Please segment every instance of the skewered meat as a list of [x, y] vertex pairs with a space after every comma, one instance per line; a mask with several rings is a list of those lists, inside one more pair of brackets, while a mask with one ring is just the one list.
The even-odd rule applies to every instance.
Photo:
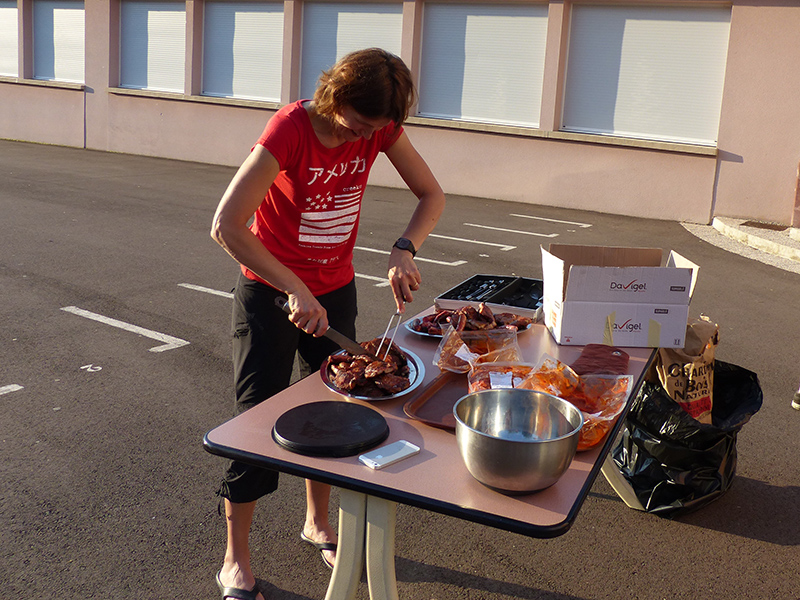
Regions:
[[375, 378], [381, 375], [391, 373], [396, 371], [396, 366], [389, 361], [384, 361], [376, 360], [367, 365], [365, 372], [365, 376], [369, 378]]
[[408, 377], [404, 377], [390, 373], [383, 373], [374, 379], [376, 386], [385, 391], [389, 395], [393, 395], [401, 392], [409, 387], [410, 382]]
[[433, 335], [442, 335], [442, 327], [449, 322], [448, 320], [453, 311], [445, 309], [443, 309], [419, 319], [416, 319], [411, 323], [411, 327], [416, 331]]
[[518, 315], [511, 313], [500, 313], [493, 315], [498, 326], [513, 326], [519, 329], [523, 329], [528, 327], [532, 324], [533, 320], [532, 318]]
[[442, 309], [433, 314], [414, 320], [410, 327], [416, 331], [433, 335], [441, 335], [444, 325], [449, 323], [457, 331], [475, 331], [499, 328], [505, 326], [513, 326], [519, 329], [525, 329], [533, 323], [533, 319], [507, 312], [503, 313], [493, 314], [491, 310], [485, 303], [481, 303], [477, 308], [469, 305], [454, 310]]
[[361, 346], [385, 360], [371, 360], [361, 355], [355, 356], [345, 351], [334, 354], [329, 359], [328, 368], [331, 374], [330, 381], [336, 388], [351, 395], [375, 398], [394, 395], [410, 387], [408, 360], [403, 352], [394, 344], [387, 350], [386, 345], [378, 351], [382, 338], [378, 338], [361, 344]]
[[[337, 388], [344, 390], [351, 390], [360, 385], [366, 384], [366, 376], [367, 362], [360, 357], [355, 358], [349, 354], [349, 362], [340, 360], [330, 363], [330, 368], [335, 376], [332, 381]], [[337, 359], [343, 357], [340, 354]]]

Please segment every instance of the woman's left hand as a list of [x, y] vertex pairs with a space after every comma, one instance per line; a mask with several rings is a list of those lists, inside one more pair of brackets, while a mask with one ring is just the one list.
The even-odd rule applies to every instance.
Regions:
[[413, 292], [418, 290], [421, 283], [421, 275], [413, 259], [413, 255], [408, 251], [397, 248], [393, 248], [390, 256], [389, 263], [388, 277], [390, 282], [397, 307], [398, 313], [404, 313], [405, 309], [405, 303], [413, 301]]

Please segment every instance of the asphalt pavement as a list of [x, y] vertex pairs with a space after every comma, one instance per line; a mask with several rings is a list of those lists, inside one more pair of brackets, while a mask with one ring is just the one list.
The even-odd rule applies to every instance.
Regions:
[[[214, 578], [224, 552], [225, 530], [215, 493], [223, 462], [202, 449], [202, 434], [231, 417], [233, 404], [229, 330], [230, 296], [238, 267], [207, 235], [214, 209], [235, 169], [217, 166], [0, 140], [0, 299], [0, 428], [0, 598], [218, 599]], [[701, 266], [690, 312], [707, 315], [721, 326], [717, 358], [757, 372], [764, 394], [763, 407], [739, 433], [737, 477], [728, 493], [697, 512], [672, 520], [628, 508], [600, 476], [570, 531], [555, 539], [533, 539], [402, 505], [397, 508], [397, 587], [403, 600], [541, 599], [552, 600], [799, 599], [800, 461], [796, 460], [800, 413], [790, 407], [800, 379], [800, 275], [792, 258], [768, 259], [713, 227], [617, 216], [536, 205], [450, 195], [443, 219], [417, 255], [424, 282], [409, 311], [420, 312], [439, 294], [476, 273], [541, 277], [541, 245], [560, 243], [658, 247], [675, 250]], [[279, 491], [258, 504], [251, 537], [254, 569], [267, 599], [292, 600], [323, 599], [330, 573], [313, 550], [299, 539], [304, 509], [302, 480], [282, 475]], [[394, 308], [385, 277], [388, 252], [415, 206], [409, 191], [372, 187], [366, 193], [355, 259], [359, 300], [359, 339], [380, 336]], [[368, 598], [366, 582], [357, 597]]]

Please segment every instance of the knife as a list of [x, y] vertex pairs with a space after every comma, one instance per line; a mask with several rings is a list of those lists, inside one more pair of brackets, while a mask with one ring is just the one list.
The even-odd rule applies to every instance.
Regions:
[[[332, 328], [328, 327], [323, 335], [334, 342], [342, 348], [354, 356], [359, 355], [365, 355], [374, 360], [379, 360], [378, 357], [353, 340]], [[279, 296], [275, 300], [275, 304], [285, 312], [291, 315], [291, 310], [288, 303], [288, 299]]]

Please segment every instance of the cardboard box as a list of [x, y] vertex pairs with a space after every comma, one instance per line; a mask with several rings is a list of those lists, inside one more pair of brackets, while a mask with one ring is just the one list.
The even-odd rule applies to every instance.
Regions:
[[440, 309], [449, 309], [454, 310], [470, 304], [477, 308], [483, 301], [493, 313], [501, 313], [508, 312], [519, 315], [535, 318], [537, 311], [542, 305], [543, 280], [513, 276], [503, 276], [479, 274], [473, 276], [435, 298], [435, 306]]
[[544, 286], [543, 307], [545, 325], [559, 344], [572, 345], [603, 343], [623, 347], [653, 347], [678, 348], [684, 345], [689, 305], [699, 267], [672, 250], [662, 267], [663, 250], [651, 248], [627, 248], [552, 244], [548, 250], [541, 248]]

